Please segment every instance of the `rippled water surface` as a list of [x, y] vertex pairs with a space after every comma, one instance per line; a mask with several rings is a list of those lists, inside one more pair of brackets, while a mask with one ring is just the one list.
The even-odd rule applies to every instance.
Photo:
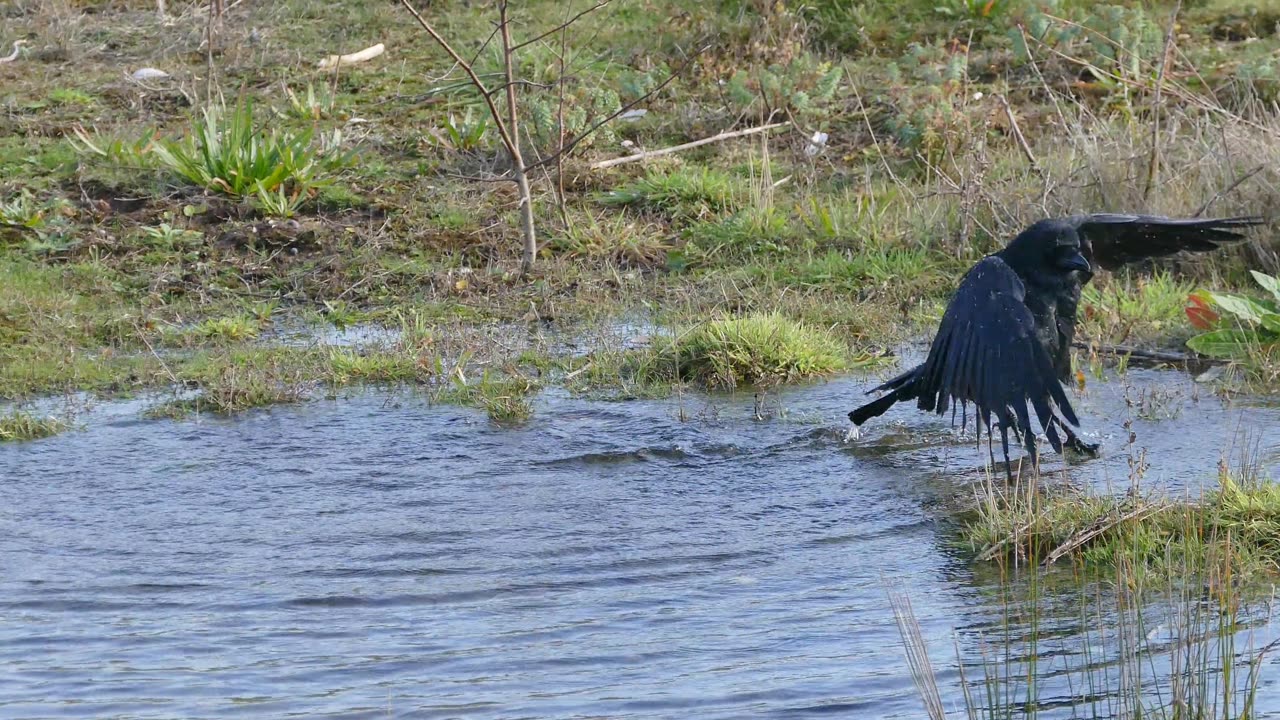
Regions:
[[[786, 414], [757, 421], [750, 396], [616, 403], [588, 402], [552, 392], [539, 399], [533, 420], [521, 429], [498, 429], [472, 410], [430, 405], [410, 395], [367, 394], [219, 419], [142, 421], [135, 406], [103, 406], [85, 418], [85, 428], [46, 440], [0, 447], [0, 717], [276, 717], [295, 714], [340, 717], [921, 717], [923, 712], [905, 662], [885, 586], [907, 590], [951, 701], [955, 700], [955, 644], [972, 649], [977, 632], [999, 622], [998, 596], [953, 544], [946, 507], [969, 487], [986, 454], [953, 437], [939, 419], [898, 407], [855, 442], [844, 442], [844, 417], [869, 379], [851, 378], [791, 391], [766, 407]], [[1213, 478], [1219, 457], [1247, 444], [1270, 467], [1280, 452], [1280, 409], [1244, 404], [1226, 405], [1174, 372], [1133, 371], [1128, 392], [1119, 383], [1095, 384], [1080, 401], [1087, 428], [1108, 454], [1070, 470], [1076, 482], [1124, 487], [1129, 474], [1124, 419], [1133, 414], [1137, 446], [1148, 450], [1148, 486], [1196, 487]], [[1280, 699], [1266, 667], [1260, 703], [1280, 712]], [[1263, 625], [1259, 643], [1276, 636]]]

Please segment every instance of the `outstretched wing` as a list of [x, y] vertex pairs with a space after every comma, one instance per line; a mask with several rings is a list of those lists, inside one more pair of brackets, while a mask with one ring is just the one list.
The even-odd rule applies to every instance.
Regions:
[[1029, 404], [1054, 449], [1060, 452], [1063, 446], [1055, 427], [1064, 420], [1078, 427], [1078, 419], [1055, 372], [1047, 351], [1037, 338], [1034, 317], [1024, 302], [1025, 288], [1017, 274], [999, 257], [990, 255], [975, 265], [963, 278], [944, 315], [918, 379], [918, 407], [941, 415], [950, 409], [954, 415], [957, 404], [961, 407], [963, 424], [968, 404], [974, 405], [979, 438], [984, 427], [990, 436], [993, 415], [1001, 431], [1004, 456], [1008, 460], [1008, 432], [1012, 429], [1034, 455], [1035, 434], [1028, 409]]
[[1076, 227], [1081, 237], [1083, 254], [1090, 262], [1110, 271], [1124, 264], [1145, 259], [1170, 255], [1181, 251], [1204, 252], [1215, 250], [1222, 244], [1244, 239], [1239, 230], [1263, 223], [1262, 218], [1254, 216], [1213, 219], [1180, 219], [1152, 216], [1102, 213], [1078, 216]]

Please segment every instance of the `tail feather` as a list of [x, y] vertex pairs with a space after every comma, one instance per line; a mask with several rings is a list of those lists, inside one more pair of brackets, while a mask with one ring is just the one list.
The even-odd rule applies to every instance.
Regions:
[[855, 426], [860, 426], [872, 418], [882, 415], [897, 402], [914, 398], [916, 394], [915, 382], [918, 378], [921, 370], [921, 365], [892, 379], [870, 391], [891, 390], [887, 394], [850, 412], [849, 417]]

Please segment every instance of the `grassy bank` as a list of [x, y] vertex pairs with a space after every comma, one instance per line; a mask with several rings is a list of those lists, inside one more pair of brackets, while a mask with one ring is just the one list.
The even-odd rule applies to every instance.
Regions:
[[954, 638], [925, 638], [915, 617], [910, 596], [896, 585], [887, 588], [913, 677], [928, 717], [935, 720], [956, 716], [943, 698], [960, 696], [963, 715], [970, 717], [1032, 717], [1053, 715], [1068, 703], [1075, 718], [1255, 718], [1266, 714], [1264, 671], [1275, 649], [1270, 607], [1280, 544], [1280, 487], [1250, 467], [1229, 468], [1224, 464], [1216, 485], [1178, 497], [1070, 489], [1056, 478], [1012, 488], [989, 485], [978, 490], [975, 504], [959, 518], [960, 543], [976, 558], [975, 572], [992, 580], [984, 591], [1002, 611], [995, 620], [958, 628]]
[[965, 520], [965, 541], [981, 560], [1015, 564], [1062, 564], [1099, 569], [1125, 568], [1130, 574], [1147, 573], [1160, 582], [1186, 573], [1189, 568], [1214, 568], [1223, 578], [1272, 577], [1280, 568], [1280, 486], [1261, 478], [1241, 479], [1223, 472], [1216, 487], [1196, 497], [1177, 498], [1106, 494], [1068, 489], [1042, 490], [1025, 488], [1009, 491], [990, 489]]
[[[153, 412], [227, 411], [306, 398], [322, 386], [412, 382], [449, 401], [476, 402], [503, 418], [526, 414], [528, 392], [549, 382], [619, 396], [662, 394], [675, 384], [769, 385], [854, 367], [935, 322], [958, 273], [1035, 218], [1085, 210], [1140, 210], [1172, 214], [1265, 212], [1277, 205], [1277, 122], [1268, 109], [1280, 82], [1270, 64], [1277, 8], [1212, 1], [1184, 9], [1169, 33], [1173, 5], [1082, 2], [904, 3], [895, 11], [831, 0], [794, 8], [775, 3], [627, 0], [588, 13], [568, 29], [523, 47], [515, 57], [524, 154], [549, 158], [571, 137], [575, 150], [532, 177], [539, 250], [532, 273], [520, 273], [521, 211], [511, 183], [491, 181], [502, 170], [500, 134], [451, 62], [395, 3], [330, 4], [304, 0], [238, 5], [211, 28], [189, 2], [171, 2], [163, 19], [150, 1], [12, 3], [0, 41], [29, 41], [0, 73], [0, 397], [19, 400], [70, 390], [128, 394], [147, 387], [183, 390]], [[1248, 288], [1248, 267], [1276, 272], [1276, 244], [1262, 231], [1247, 246], [1197, 261], [1178, 260], [1099, 280], [1085, 298], [1083, 337], [1097, 343], [1178, 346], [1194, 333], [1181, 312], [1188, 292], [1200, 286]], [[430, 18], [493, 86], [502, 68], [485, 9], [442, 2]], [[787, 127], [639, 162], [594, 170], [590, 163], [782, 120]], [[563, 13], [591, 5], [534, 2], [513, 10], [516, 40], [534, 38]], [[779, 334], [710, 324], [755, 313], [801, 329], [790, 357], [775, 356]], [[620, 343], [615, 328], [635, 317], [689, 343], [675, 350]], [[317, 69], [318, 59], [380, 43], [385, 55], [347, 68]], [[647, 112], [585, 131], [632, 101]]]

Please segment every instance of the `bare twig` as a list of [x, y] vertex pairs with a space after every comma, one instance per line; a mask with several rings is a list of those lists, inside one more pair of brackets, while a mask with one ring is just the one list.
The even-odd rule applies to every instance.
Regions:
[[865, 106], [856, 84], [851, 82], [850, 86], [854, 93], [860, 112], [882, 164], [890, 178], [909, 196], [915, 196], [910, 188], [901, 181], [891, 167], [873, 128]]
[[533, 81], [520, 79], [516, 79], [498, 86], [489, 88], [488, 93], [495, 95], [501, 93], [505, 93], [509, 86], [526, 87], [544, 90], [549, 90], [558, 85], [563, 85], [563, 82], [551, 83], [540, 83]]
[[1050, 566], [1066, 555], [1097, 537], [1126, 522], [1143, 518], [1165, 509], [1167, 505], [1162, 502], [1150, 505], [1140, 506], [1132, 511], [1110, 518], [1100, 520], [1088, 528], [1076, 534], [1052, 550], [1043, 561], [1043, 566]]
[[522, 258], [522, 272], [527, 273], [531, 270], [537, 254], [537, 243], [533, 212], [531, 191], [528, 179], [528, 169], [525, 165], [519, 144], [518, 113], [516, 101], [516, 82], [513, 59], [514, 48], [508, 14], [509, 6], [507, 0], [499, 0], [499, 7], [506, 87], [507, 116], [508, 130], [515, 141], [509, 147], [512, 169], [518, 187], [522, 226], [524, 240]]
[[596, 4], [578, 13], [559, 25], [529, 40], [520, 43], [512, 47], [510, 51], [514, 52], [564, 30], [576, 22], [583, 17], [608, 5], [613, 0], [601, 0]]
[[158, 362], [161, 367], [175, 385], [180, 385], [181, 381], [172, 371], [150, 342], [145, 333], [138, 323], [134, 320], [133, 324], [138, 336], [144, 343], [149, 351]]
[[424, 19], [408, 0], [401, 0], [401, 4], [411, 13], [419, 24], [432, 38], [454, 61], [463, 70], [480, 93], [494, 121], [504, 145], [510, 151], [517, 146], [515, 138], [508, 128], [502, 114], [498, 109], [482, 80], [476, 74], [472, 65], [463, 59], [436, 29]]
[[1022, 151], [1032, 167], [1037, 172], [1043, 172], [1025, 137], [1021, 131], [1011, 107], [1004, 95], [1000, 94], [997, 98], [1001, 104], [1004, 110], [1014, 136]]
[[565, 146], [565, 115], [566, 85], [564, 81], [566, 72], [567, 40], [567, 30], [571, 20], [563, 23], [560, 29], [560, 43], [558, 59], [559, 69], [557, 120], [557, 142], [555, 167], [556, 191], [556, 200], [562, 224], [567, 232], [570, 224], [567, 209], [567, 200], [565, 192], [563, 165], [563, 154]]
[[1176, 21], [1181, 7], [1181, 0], [1178, 0], [1171, 15], [1164, 39], [1164, 44], [1156, 79], [1152, 106], [1153, 118], [1151, 144], [1146, 182], [1143, 194], [1143, 203], [1147, 204], [1151, 192], [1158, 182], [1160, 158], [1161, 102], [1165, 75], [1170, 61], [1171, 50], [1173, 46]]
[[683, 144], [651, 151], [646, 151], [627, 156], [601, 161], [591, 164], [590, 169], [603, 169], [622, 164], [639, 161], [654, 157], [666, 155], [692, 148], [728, 139], [751, 135], [790, 125], [790, 122], [781, 122], [730, 132], [722, 132], [717, 135]]
[[1095, 344], [1079, 341], [1072, 343], [1073, 348], [1088, 350], [1119, 357], [1128, 356], [1137, 360], [1158, 363], [1193, 364], [1204, 364], [1221, 362], [1212, 358], [1188, 354], [1165, 351], [1149, 350], [1125, 345]]
[[986, 562], [993, 559], [1006, 547], [1015, 543], [1017, 539], [1030, 531], [1034, 524], [1034, 520], [1025, 524], [1011, 533], [1007, 534], [997, 542], [990, 544], [978, 557], [979, 561]]
[[556, 162], [563, 156], [571, 152], [578, 144], [604, 125], [658, 93], [683, 73], [701, 53], [711, 46], [705, 44], [697, 51], [676, 70], [650, 91], [630, 102], [623, 105], [614, 112], [594, 124], [579, 134], [575, 138], [549, 157], [543, 158], [530, 165], [528, 169], [532, 170], [538, 167]]
[[1230, 185], [1224, 189], [1218, 192], [1207, 201], [1194, 213], [1192, 217], [1201, 217], [1211, 206], [1211, 205], [1233, 191], [1242, 184], [1265, 169], [1266, 165], [1258, 165], [1237, 179]]
[[[1280, 131], [1259, 122], [1252, 120], [1209, 101], [1193, 92], [1175, 84], [1165, 84], [1165, 92], [1189, 104], [1214, 114], [1228, 118], [1240, 124], [1273, 136], [1280, 135]], [[1050, 53], [1067, 62], [1088, 69], [1101, 76], [1134, 89], [1146, 89], [1146, 85], [1099, 67], [1091, 62], [1071, 56], [1049, 45], [1041, 43]]]

